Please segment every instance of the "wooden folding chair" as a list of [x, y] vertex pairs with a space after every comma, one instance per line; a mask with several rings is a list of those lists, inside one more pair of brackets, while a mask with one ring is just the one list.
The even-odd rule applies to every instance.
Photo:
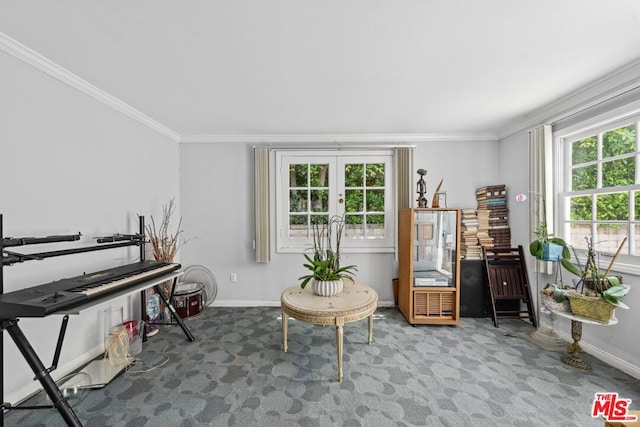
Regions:
[[[482, 248], [491, 304], [492, 317], [496, 328], [498, 325], [498, 317], [529, 319], [534, 327], [537, 327], [535, 312], [533, 308], [531, 292], [522, 246], [515, 248]], [[510, 306], [506, 309], [500, 309], [498, 301], [514, 301], [518, 301], [517, 307]], [[522, 310], [521, 301], [527, 308]]]

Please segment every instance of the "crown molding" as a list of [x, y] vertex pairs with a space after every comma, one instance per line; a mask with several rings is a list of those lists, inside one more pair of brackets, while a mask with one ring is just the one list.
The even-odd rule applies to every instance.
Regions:
[[539, 108], [512, 122], [499, 132], [500, 140], [517, 132], [526, 130], [544, 123], [552, 123], [580, 112], [617, 97], [640, 87], [640, 58], [631, 62], [606, 75], [587, 84], [565, 96], [559, 98]]
[[163, 135], [177, 142], [179, 141], [180, 135], [176, 132], [158, 122], [126, 103], [100, 89], [83, 79], [34, 51], [0, 31], [0, 49], [22, 61], [40, 70], [79, 91], [97, 100], [130, 118], [137, 121]]
[[259, 144], [282, 143], [328, 143], [332, 144], [349, 143], [408, 143], [431, 142], [461, 142], [498, 141], [498, 134], [492, 133], [471, 133], [467, 134], [461, 133], [405, 134], [398, 134], [221, 134], [199, 135], [182, 135], [179, 140], [180, 143], [238, 143]]

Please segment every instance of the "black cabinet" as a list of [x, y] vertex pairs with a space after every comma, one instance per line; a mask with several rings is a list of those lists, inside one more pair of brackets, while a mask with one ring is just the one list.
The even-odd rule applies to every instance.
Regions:
[[[460, 316], [465, 317], [474, 318], [491, 317], [491, 305], [489, 296], [487, 279], [483, 260], [463, 260], [460, 261]], [[499, 310], [518, 310], [520, 303], [516, 300], [505, 300], [503, 301], [496, 301], [496, 308]]]

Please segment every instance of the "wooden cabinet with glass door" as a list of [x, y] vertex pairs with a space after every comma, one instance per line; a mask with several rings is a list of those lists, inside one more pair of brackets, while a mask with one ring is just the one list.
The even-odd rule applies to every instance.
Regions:
[[399, 263], [398, 282], [398, 307], [410, 324], [436, 324], [457, 325], [459, 321], [460, 292], [459, 281], [460, 209], [436, 208], [409, 208], [400, 210], [398, 227], [399, 235], [398, 259]]

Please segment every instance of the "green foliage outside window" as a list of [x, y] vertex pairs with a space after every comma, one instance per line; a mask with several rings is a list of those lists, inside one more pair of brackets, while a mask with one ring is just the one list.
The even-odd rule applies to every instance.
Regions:
[[[635, 184], [635, 172], [636, 164], [633, 155], [636, 149], [636, 129], [634, 124], [605, 132], [602, 136], [601, 188], [613, 188], [617, 186], [631, 185]], [[581, 140], [573, 142], [571, 156], [573, 168], [571, 177], [572, 191], [588, 190], [598, 188], [598, 136], [591, 136]], [[627, 220], [629, 209], [628, 193], [618, 192], [608, 193], [596, 196], [596, 204], [597, 220], [603, 221], [614, 220]], [[577, 196], [570, 199], [570, 218], [575, 221], [592, 219], [592, 196]], [[638, 205], [638, 196], [636, 196], [636, 205]], [[614, 158], [626, 155], [628, 157]], [[636, 217], [638, 211], [636, 207]]]

